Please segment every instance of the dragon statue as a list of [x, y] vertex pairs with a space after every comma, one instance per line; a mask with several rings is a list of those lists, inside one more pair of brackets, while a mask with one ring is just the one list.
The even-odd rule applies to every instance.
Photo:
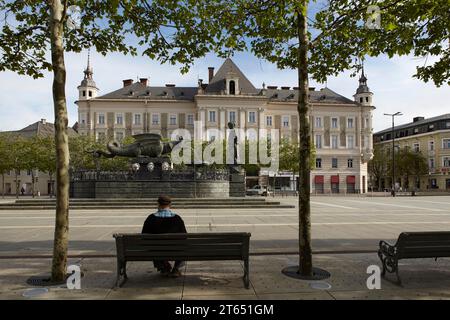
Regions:
[[161, 136], [161, 135], [153, 133], [146, 133], [142, 134], [133, 135], [135, 142], [129, 145], [121, 146], [116, 140], [109, 141], [106, 146], [108, 151], [98, 150], [88, 152], [92, 153], [94, 157], [99, 158], [101, 157], [112, 158], [116, 156], [128, 157], [133, 158], [148, 157], [155, 158], [167, 156], [172, 151], [174, 147], [182, 141], [182, 137], [180, 137], [178, 141], [163, 142]]

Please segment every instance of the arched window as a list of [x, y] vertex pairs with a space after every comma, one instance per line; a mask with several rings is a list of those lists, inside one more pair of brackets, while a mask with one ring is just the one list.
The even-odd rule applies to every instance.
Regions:
[[230, 94], [234, 95], [235, 93], [235, 81], [231, 80], [229, 83], [229, 94]]

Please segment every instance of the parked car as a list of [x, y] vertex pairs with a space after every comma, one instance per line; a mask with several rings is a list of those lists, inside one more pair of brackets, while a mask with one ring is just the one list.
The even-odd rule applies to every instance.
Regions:
[[246, 194], [249, 195], [253, 195], [266, 196], [268, 193], [267, 187], [265, 187], [260, 185], [256, 185], [246, 190]]

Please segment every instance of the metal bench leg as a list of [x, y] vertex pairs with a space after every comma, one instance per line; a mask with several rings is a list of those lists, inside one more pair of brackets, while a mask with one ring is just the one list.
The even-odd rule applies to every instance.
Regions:
[[[122, 287], [128, 278], [127, 274], [126, 273], [126, 261], [124, 262], [117, 261], [117, 276], [116, 280], [115, 287]], [[124, 280], [120, 281], [122, 277], [124, 278], [122, 279]]]
[[245, 260], [244, 261], [244, 275], [243, 279], [245, 288], [248, 289], [249, 289], [249, 260], [247, 259]]

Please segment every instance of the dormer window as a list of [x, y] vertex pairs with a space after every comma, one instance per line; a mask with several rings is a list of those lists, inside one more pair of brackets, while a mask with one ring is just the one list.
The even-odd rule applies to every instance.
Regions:
[[233, 80], [232, 79], [229, 83], [229, 94], [234, 95], [235, 95], [235, 81]]

